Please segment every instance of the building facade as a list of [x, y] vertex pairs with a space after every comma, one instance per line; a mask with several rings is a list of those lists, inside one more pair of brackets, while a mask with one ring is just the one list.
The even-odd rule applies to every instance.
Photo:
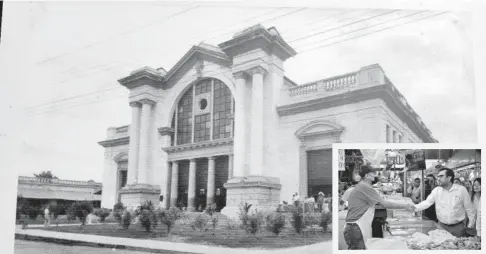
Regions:
[[192, 47], [169, 71], [145, 67], [118, 81], [129, 90], [129, 103], [133, 112], [130, 126], [109, 128], [106, 140], [99, 142], [105, 149], [102, 207], [111, 208], [119, 200], [130, 207], [150, 199], [163, 207], [182, 206], [191, 211], [198, 210], [201, 206], [218, 202], [224, 206], [222, 213], [233, 216], [241, 202], [248, 202], [261, 209], [267, 209], [283, 201], [291, 201], [292, 193], [298, 192], [302, 198], [320, 192], [331, 193], [332, 174], [331, 149], [333, 142], [436, 142], [420, 118], [390, 81], [379, 65], [371, 65], [346, 74], [299, 85], [285, 76], [283, 66], [285, 60], [297, 54], [283, 39], [275, 28], [266, 29], [258, 25], [235, 34], [232, 39], [216, 46], [201, 44]]

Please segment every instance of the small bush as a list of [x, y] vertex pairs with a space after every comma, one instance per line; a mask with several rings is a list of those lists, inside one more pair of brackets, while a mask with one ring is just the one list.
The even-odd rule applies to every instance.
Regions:
[[328, 228], [328, 226], [332, 221], [332, 213], [330, 212], [327, 213], [323, 212], [321, 214], [320, 225], [319, 223], [320, 227], [322, 227], [324, 232], [327, 232]]
[[210, 214], [210, 221], [213, 229], [214, 231], [216, 227], [219, 220], [218, 214], [216, 213], [217, 205], [215, 204], [211, 204], [213, 205], [208, 206], [206, 210], [206, 212], [209, 216]]
[[168, 233], [170, 233], [173, 226], [177, 220], [181, 218], [182, 214], [181, 210], [173, 207], [166, 210], [167, 209], [159, 209], [157, 212], [157, 216], [162, 224], [164, 224], [167, 228]]
[[255, 234], [259, 231], [260, 231], [262, 225], [264, 221], [264, 217], [262, 213], [260, 212], [254, 212], [254, 213], [248, 216], [248, 221], [246, 227], [246, 231], [254, 235]]
[[321, 214], [319, 213], [306, 213], [304, 219], [304, 226], [307, 227], [307, 226], [320, 225], [321, 218]]
[[100, 222], [104, 222], [106, 218], [110, 215], [111, 211], [109, 209], [103, 208], [96, 208], [95, 210], [94, 208], [93, 214], [100, 218]]
[[240, 204], [239, 207], [238, 215], [243, 227], [246, 227], [248, 223], [249, 217], [249, 212], [252, 205], [245, 202], [244, 204]]
[[292, 214], [292, 225], [296, 233], [300, 234], [303, 227], [304, 227], [303, 218], [303, 212], [302, 207], [298, 206], [300, 207], [294, 207], [291, 212]]
[[127, 230], [129, 227], [131, 223], [132, 219], [132, 217], [129, 211], [125, 210], [122, 212], [121, 219], [121, 224], [123, 228], [123, 229]]
[[157, 217], [155, 212], [154, 211], [154, 207], [151, 202], [152, 201], [148, 201], [143, 204], [137, 208], [136, 213], [138, 217], [138, 219], [142, 227], [148, 232], [149, 232], [156, 228], [157, 224]]
[[117, 221], [117, 222], [121, 224], [122, 222], [122, 215], [125, 209], [123, 203], [119, 202], [115, 204], [113, 210], [113, 215]]
[[84, 202], [78, 202], [72, 203], [71, 207], [67, 210], [70, 212], [68, 214], [68, 219], [70, 215], [71, 217], [74, 217], [72, 216], [79, 218], [81, 225], [85, 225], [87, 216], [94, 211], [91, 203], [83, 201]]
[[212, 218], [208, 215], [203, 213], [204, 214], [199, 214], [190, 225], [193, 230], [196, 231], [203, 231], [205, 230], [208, 223], [211, 219]]
[[266, 216], [266, 226], [267, 230], [276, 234], [277, 236], [281, 232], [284, 227], [286, 223], [286, 219], [284, 215], [280, 213], [276, 212], [278, 213], [272, 213]]

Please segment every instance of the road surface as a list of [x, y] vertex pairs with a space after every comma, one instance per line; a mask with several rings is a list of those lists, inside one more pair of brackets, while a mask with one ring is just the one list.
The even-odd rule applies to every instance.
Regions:
[[15, 240], [15, 254], [42, 254], [46, 253], [51, 254], [80, 254], [78, 253], [89, 254], [93, 253], [100, 254], [144, 254], [149, 252], [143, 252], [127, 250], [116, 250], [108, 248], [99, 248], [83, 246], [74, 246], [49, 243], [37, 241], [33, 241]]

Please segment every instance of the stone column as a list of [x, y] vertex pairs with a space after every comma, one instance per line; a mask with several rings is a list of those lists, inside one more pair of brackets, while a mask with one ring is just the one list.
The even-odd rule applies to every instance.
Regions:
[[207, 192], [207, 204], [206, 206], [208, 207], [214, 203], [215, 189], [215, 158], [213, 157], [208, 157], [208, 173]]
[[263, 146], [263, 122], [264, 116], [263, 107], [264, 91], [263, 76], [265, 71], [262, 67], [256, 67], [250, 70], [252, 75], [252, 94], [251, 117], [251, 150], [250, 169], [251, 175], [263, 175], [263, 153], [264, 155]]
[[194, 159], [190, 159], [189, 174], [188, 193], [188, 211], [195, 211], [196, 188], [196, 160]]
[[234, 172], [233, 176], [243, 176], [244, 174], [246, 151], [247, 144], [246, 143], [245, 138], [247, 134], [245, 111], [246, 109], [245, 103], [247, 95], [246, 88], [246, 74], [243, 72], [238, 72], [234, 74], [236, 81], [235, 113], [235, 118], [234, 122], [235, 126], [234, 141], [234, 156], [235, 154], [234, 163]]
[[178, 180], [179, 166], [179, 162], [177, 161], [173, 161], [172, 164], [172, 168], [171, 172], [172, 176], [171, 181], [171, 188], [170, 195], [171, 193], [170, 200], [170, 207], [177, 207], [178, 191]]
[[228, 179], [231, 179], [233, 176], [233, 169], [234, 155], [232, 154], [231, 153], [228, 157]]
[[171, 191], [171, 185], [172, 171], [171, 162], [167, 162], [166, 182], [165, 184], [164, 193], [163, 207], [166, 209], [170, 207]]
[[299, 188], [298, 193], [301, 198], [303, 198], [307, 196], [308, 184], [308, 171], [307, 158], [307, 154], [305, 144], [301, 139], [301, 143], [299, 149]]
[[138, 162], [139, 149], [140, 127], [140, 103], [136, 102], [131, 102], [130, 105], [132, 109], [132, 115], [131, 124], [129, 128], [130, 141], [129, 142], [129, 152], [127, 180], [127, 185], [132, 185], [136, 184], [138, 176], [137, 172]]
[[152, 100], [144, 99], [140, 101], [142, 104], [142, 111], [140, 129], [140, 147], [138, 169], [138, 174], [139, 176], [138, 183], [144, 184], [148, 184], [148, 163], [150, 154], [149, 151], [149, 140], [150, 134], [149, 136], [150, 119], [151, 107], [154, 103]]

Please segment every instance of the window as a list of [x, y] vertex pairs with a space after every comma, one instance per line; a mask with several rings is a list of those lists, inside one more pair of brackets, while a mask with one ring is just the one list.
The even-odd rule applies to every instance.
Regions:
[[386, 125], [386, 143], [391, 143], [390, 138], [390, 126], [388, 125]]
[[214, 79], [205, 79], [187, 90], [178, 103], [177, 108], [172, 121], [172, 127], [176, 130], [174, 139], [178, 142], [172, 142], [172, 145], [178, 145], [187, 144], [193, 142], [199, 142], [211, 140], [211, 133], [213, 140], [224, 138], [231, 138], [234, 126], [233, 122], [234, 102], [231, 92], [227, 86], [221, 81]]
[[122, 188], [126, 186], [127, 182], [127, 170], [118, 171], [120, 172], [120, 188]]

